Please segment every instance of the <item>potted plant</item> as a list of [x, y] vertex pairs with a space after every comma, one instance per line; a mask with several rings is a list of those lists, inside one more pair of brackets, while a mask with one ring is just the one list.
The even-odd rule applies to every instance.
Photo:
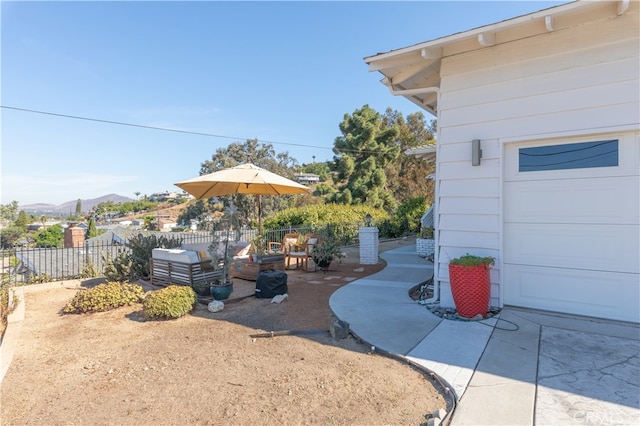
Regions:
[[433, 254], [435, 249], [434, 228], [432, 227], [422, 227], [416, 239], [416, 251], [418, 255], [425, 258]]
[[252, 240], [252, 248], [253, 252], [251, 255], [253, 262], [259, 262], [265, 254], [265, 246], [264, 239], [263, 235], [259, 234]]
[[330, 240], [320, 241], [320, 242], [314, 246], [310, 256], [316, 266], [322, 270], [326, 272], [328, 269], [332, 261], [336, 258], [340, 258], [345, 257], [340, 248], [336, 242]]
[[212, 297], [216, 300], [222, 300], [227, 299], [233, 290], [233, 284], [231, 279], [228, 274], [228, 270], [229, 264], [232, 259], [228, 248], [230, 236], [230, 226], [227, 226], [226, 233], [226, 237], [224, 241], [224, 249], [222, 253], [219, 252], [220, 244], [220, 232], [216, 230], [222, 222], [218, 222], [217, 226], [214, 226], [212, 233], [213, 238], [208, 250], [212, 259], [211, 264], [215, 271], [219, 273], [217, 278], [215, 278], [210, 284], [209, 290]]
[[467, 253], [466, 255], [449, 260], [449, 272], [451, 289], [455, 305], [459, 316], [466, 318], [472, 318], [479, 314], [484, 317], [488, 311], [491, 291], [489, 269], [495, 262], [495, 258], [478, 256]]

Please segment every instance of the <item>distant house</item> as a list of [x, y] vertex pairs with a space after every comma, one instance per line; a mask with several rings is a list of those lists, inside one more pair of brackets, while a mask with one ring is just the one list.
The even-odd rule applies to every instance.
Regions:
[[319, 175], [307, 173], [298, 173], [294, 174], [294, 179], [298, 182], [302, 184], [315, 184], [319, 183], [320, 177]]
[[168, 232], [172, 230], [173, 228], [177, 226], [176, 222], [167, 218], [158, 218], [157, 220], [157, 224], [158, 230], [162, 231], [163, 232]]
[[30, 231], [37, 231], [50, 227], [54, 225], [60, 225], [66, 228], [66, 224], [61, 224], [61, 222], [57, 221], [47, 221], [45, 222], [34, 222], [30, 224], [27, 225], [27, 230]]
[[179, 196], [177, 192], [172, 192], [166, 191], [164, 192], [151, 194], [151, 196], [149, 196], [150, 201], [155, 202], [163, 202], [177, 199]]
[[370, 70], [382, 73], [382, 81], [393, 95], [403, 96], [437, 117], [435, 224], [436, 231], [435, 274], [436, 289], [442, 306], [453, 306], [448, 270], [449, 259], [470, 253], [498, 259], [491, 271], [491, 301], [494, 306], [510, 305], [640, 323], [640, 3], [635, 1], [600, 2], [577, 1], [463, 32], [364, 58]]

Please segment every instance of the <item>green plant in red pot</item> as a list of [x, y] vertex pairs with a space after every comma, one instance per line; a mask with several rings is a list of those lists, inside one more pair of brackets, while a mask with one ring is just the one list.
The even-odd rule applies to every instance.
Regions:
[[455, 305], [459, 316], [466, 318], [472, 318], [479, 314], [485, 316], [489, 308], [490, 294], [491, 287], [489, 270], [491, 266], [495, 264], [495, 258], [472, 255], [468, 254], [451, 260], [449, 264], [449, 272], [451, 289]]

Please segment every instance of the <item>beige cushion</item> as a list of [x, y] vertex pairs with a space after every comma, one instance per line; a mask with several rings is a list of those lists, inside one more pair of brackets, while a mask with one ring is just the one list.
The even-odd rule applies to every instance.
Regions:
[[296, 238], [285, 238], [284, 241], [285, 244], [289, 246], [294, 245], [298, 243], [298, 239]]

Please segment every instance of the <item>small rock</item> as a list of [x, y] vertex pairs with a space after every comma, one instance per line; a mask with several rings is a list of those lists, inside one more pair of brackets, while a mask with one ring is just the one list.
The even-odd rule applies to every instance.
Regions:
[[472, 321], [479, 321], [484, 319], [484, 317], [480, 314], [476, 314], [476, 315], [469, 319]]
[[224, 309], [224, 303], [221, 301], [214, 300], [208, 304], [208, 311], [213, 312], [218, 312]]

